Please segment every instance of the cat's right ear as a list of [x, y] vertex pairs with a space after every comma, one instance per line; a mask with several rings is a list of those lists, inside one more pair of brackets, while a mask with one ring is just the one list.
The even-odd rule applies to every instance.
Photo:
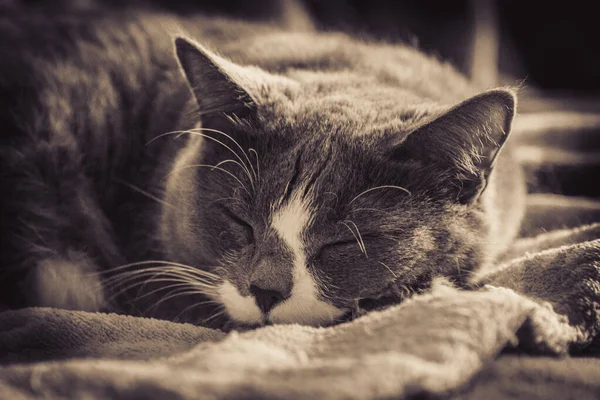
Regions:
[[175, 40], [175, 47], [178, 60], [196, 100], [202, 116], [230, 115], [243, 119], [253, 116], [256, 110], [256, 102], [243, 86], [243, 75], [239, 71], [240, 67], [229, 61], [211, 52], [200, 45], [180, 37]]
[[392, 154], [395, 159], [414, 161], [440, 171], [440, 175], [445, 174], [449, 176], [448, 181], [437, 186], [460, 203], [467, 204], [474, 203], [487, 186], [487, 181], [497, 158], [509, 135], [516, 105], [516, 96], [512, 90], [496, 89], [480, 94], [464, 101], [416, 129], [398, 144], [395, 144]]

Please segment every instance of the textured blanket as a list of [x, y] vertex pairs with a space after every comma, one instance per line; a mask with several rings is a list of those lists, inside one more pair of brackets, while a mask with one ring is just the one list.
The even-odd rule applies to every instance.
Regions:
[[[523, 236], [496, 266], [472, 276], [473, 290], [460, 291], [438, 278], [431, 291], [383, 311], [373, 312], [353, 321], [328, 328], [314, 328], [295, 325], [270, 326], [242, 333], [225, 333], [200, 327], [142, 318], [47, 309], [30, 309], [0, 313], [0, 399], [60, 398], [91, 399], [198, 399], [301, 398], [340, 399], [452, 397], [469, 399], [486, 398], [600, 398], [600, 361], [594, 358], [575, 359], [568, 355], [590, 355], [597, 351], [600, 310], [600, 222], [600, 202], [539, 193], [531, 196]], [[569, 182], [569, 172], [576, 170], [578, 179], [597, 166], [586, 137], [600, 126], [597, 117], [566, 114], [558, 116], [563, 125], [538, 115], [524, 116], [515, 128], [524, 149], [536, 143], [559, 143], [554, 136], [566, 131], [572, 136], [557, 150], [547, 146], [526, 150], [523, 158], [538, 189], [549, 164]]]

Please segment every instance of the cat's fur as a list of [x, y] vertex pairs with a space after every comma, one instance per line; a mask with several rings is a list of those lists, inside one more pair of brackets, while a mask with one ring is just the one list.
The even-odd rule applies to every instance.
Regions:
[[[41, 305], [92, 310], [117, 308], [134, 313], [145, 310], [139, 293], [170, 294], [159, 289], [170, 283], [157, 281], [117, 297], [96, 271], [108, 271], [110, 283], [119, 282], [122, 264], [147, 260], [166, 260], [192, 266], [209, 274], [185, 272], [187, 278], [205, 282], [199, 288], [236, 323], [251, 324], [296, 322], [314, 325], [329, 324], [356, 310], [402, 300], [410, 293], [426, 288], [435, 276], [444, 274], [460, 284], [467, 280], [470, 272], [493, 260], [515, 237], [523, 210], [523, 180], [508, 148], [499, 153], [508, 135], [515, 110], [515, 94], [504, 89], [481, 94], [451, 67], [405, 46], [362, 42], [341, 34], [284, 32], [272, 27], [196, 17], [175, 21], [159, 16], [40, 16], [7, 14], [0, 17], [0, 61], [2, 218], [1, 264], [4, 272], [0, 302], [10, 306]], [[153, 309], [155, 316], [192, 320], [207, 310], [190, 310], [205, 297], [185, 290]], [[260, 311], [255, 288], [282, 296], [267, 314]]]

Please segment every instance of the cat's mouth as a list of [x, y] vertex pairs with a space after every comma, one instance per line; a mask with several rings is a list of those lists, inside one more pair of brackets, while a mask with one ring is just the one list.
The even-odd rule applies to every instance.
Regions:
[[392, 293], [377, 297], [369, 298], [363, 298], [355, 300], [354, 305], [349, 311], [336, 321], [337, 323], [348, 322], [353, 320], [373, 311], [380, 311], [392, 306], [400, 304], [413, 295], [425, 292], [430, 288], [430, 282], [426, 280], [423, 280], [420, 285], [409, 290], [405, 288], [401, 291], [394, 281], [387, 290]]
[[[354, 306], [347, 309], [343, 315], [328, 322], [318, 325], [324, 327], [336, 325], [342, 323], [349, 322], [373, 311], [379, 311], [401, 303], [404, 299], [392, 295], [375, 298], [365, 298], [356, 300]], [[221, 330], [228, 331], [234, 330], [239, 331], [247, 331], [267, 326], [276, 325], [277, 323], [270, 320], [268, 316], [264, 316], [259, 323], [246, 323], [230, 319], [225, 323], [219, 327]]]
[[391, 295], [389, 296], [385, 296], [378, 298], [368, 298], [360, 299], [357, 305], [359, 309], [366, 311], [375, 311], [383, 309], [393, 305], [399, 304], [403, 299], [396, 296]]
[[384, 296], [376, 298], [366, 298], [355, 300], [354, 305], [343, 315], [334, 321], [333, 321], [331, 325], [348, 322], [358, 318], [370, 312], [382, 310], [394, 305], [399, 304], [404, 300], [396, 296], [391, 295], [389, 296]]

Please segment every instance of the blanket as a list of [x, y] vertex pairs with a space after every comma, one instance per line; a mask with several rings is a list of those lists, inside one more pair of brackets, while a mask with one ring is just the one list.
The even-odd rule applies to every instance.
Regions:
[[[600, 227], [600, 202], [540, 193], [531, 195], [522, 236], [497, 264], [472, 276], [472, 290], [459, 290], [437, 277], [430, 292], [412, 297], [403, 303], [336, 326], [319, 328], [291, 325], [268, 326], [251, 331], [227, 333], [191, 325], [111, 314], [98, 314], [42, 308], [0, 312], [0, 399], [67, 398], [84, 399], [237, 399], [264, 398], [275, 399], [314, 398], [325, 399], [416, 398], [454, 397], [467, 399], [488, 398], [600, 398], [600, 360], [589, 356], [598, 354], [600, 321]], [[595, 168], [585, 137], [600, 127], [596, 117], [571, 114], [560, 115], [563, 125], [532, 114], [515, 125], [516, 135], [525, 148], [546, 143], [532, 152], [523, 152], [533, 191], [545, 191], [531, 182], [546, 184], [539, 176], [550, 165], [565, 176], [576, 170], [579, 177], [586, 168]], [[551, 148], [561, 128], [582, 143]], [[572, 158], [556, 157], [556, 152], [569, 152]]]

